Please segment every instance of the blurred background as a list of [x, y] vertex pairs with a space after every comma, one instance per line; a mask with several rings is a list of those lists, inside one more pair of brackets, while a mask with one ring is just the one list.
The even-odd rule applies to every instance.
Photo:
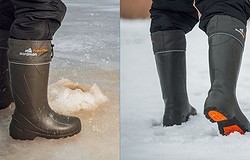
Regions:
[[121, 14], [121, 18], [130, 19], [142, 19], [149, 18], [149, 11], [152, 1], [153, 0], [122, 0], [120, 1], [121, 5], [121, 9], [120, 14]]

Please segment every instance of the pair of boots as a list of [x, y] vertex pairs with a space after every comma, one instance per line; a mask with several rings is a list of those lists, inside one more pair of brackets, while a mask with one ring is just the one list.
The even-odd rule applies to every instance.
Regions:
[[[234, 17], [220, 15], [212, 17], [208, 24], [206, 32], [209, 39], [209, 62], [211, 86], [204, 107], [204, 115], [212, 122], [217, 122], [219, 130], [222, 135], [228, 135], [233, 132], [238, 132], [242, 134], [250, 130], [250, 126], [249, 122], [240, 109], [236, 97], [236, 85], [240, 68], [245, 39], [246, 25]], [[151, 35], [157, 68], [160, 80], [163, 97], [165, 104], [165, 111], [163, 119], [163, 125], [166, 126], [179, 125], [183, 122], [187, 121], [190, 115], [196, 115], [197, 113], [195, 109], [190, 105], [187, 94], [186, 87], [186, 63], [185, 52], [186, 46], [185, 33], [181, 30], [169, 30], [167, 31], [161, 31], [153, 33]]]
[[[71, 136], [80, 132], [81, 128], [80, 118], [62, 115], [61, 115], [53, 111], [48, 104], [47, 93], [49, 70], [52, 52], [51, 41], [49, 40], [38, 41], [26, 40], [9, 39], [9, 45], [6, 44], [9, 37], [8, 31], [0, 31], [1, 39], [0, 43], [1, 53], [1, 67], [0, 74], [1, 72], [0, 105], [1, 109], [8, 107], [13, 100], [16, 107], [13, 114], [9, 129], [10, 136], [15, 139], [27, 140], [31, 140], [36, 137], [53, 138], [61, 138]], [[9, 46], [8, 59], [6, 54]], [[10, 81], [9, 78], [9, 72], [10, 74]], [[9, 65], [9, 71], [7, 70]]]

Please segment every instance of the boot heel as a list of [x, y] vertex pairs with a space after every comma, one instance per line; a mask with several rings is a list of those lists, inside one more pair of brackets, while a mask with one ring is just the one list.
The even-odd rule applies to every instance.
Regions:
[[237, 133], [243, 134], [247, 131], [246, 130], [235, 117], [228, 119], [225, 115], [220, 112], [216, 110], [212, 110], [205, 112], [205, 114], [206, 118], [210, 120], [213, 123], [217, 122], [220, 133], [220, 134], [224, 135], [228, 135], [234, 132], [239, 132]]
[[206, 115], [208, 119], [210, 119], [211, 122], [219, 122], [227, 120], [227, 117], [226, 117], [221, 113], [215, 110], [211, 110], [206, 114], [208, 115]]
[[24, 129], [20, 129], [18, 126], [17, 128], [18, 124], [15, 120], [12, 120], [10, 125], [9, 132], [10, 136], [14, 139], [27, 140], [34, 140], [37, 136], [37, 135], [31, 132]]

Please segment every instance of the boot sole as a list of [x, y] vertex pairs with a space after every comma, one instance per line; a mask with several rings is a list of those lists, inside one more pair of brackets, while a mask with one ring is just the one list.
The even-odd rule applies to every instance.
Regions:
[[181, 125], [183, 123], [187, 122], [189, 120], [190, 116], [194, 116], [197, 115], [197, 111], [193, 108], [192, 107], [191, 113], [187, 114], [189, 115], [184, 116], [183, 114], [181, 117], [179, 113], [171, 114], [164, 114], [163, 119], [163, 127], [165, 127], [177, 125]]
[[[41, 133], [24, 128], [17, 127], [21, 125], [15, 120], [12, 120], [11, 125], [10, 123], [9, 133], [12, 138], [18, 140], [33, 140], [37, 137], [40, 137], [48, 139], [56, 139], [65, 138], [73, 136], [77, 134], [81, 131], [81, 129], [80, 127], [75, 130], [74, 132], [62, 134], [52, 133], [46, 133], [46, 131], [42, 131], [42, 133]], [[35, 127], [32, 125], [31, 125], [31, 126]], [[37, 129], [39, 130], [38, 127]]]
[[70, 137], [75, 135], [79, 133], [81, 131], [77, 131], [73, 133], [62, 135], [47, 135], [28, 130], [24, 129], [24, 130], [18, 128], [14, 126], [10, 131], [10, 135], [13, 139], [18, 140], [33, 140], [37, 137], [40, 137], [48, 139], [57, 139]]
[[205, 114], [206, 118], [210, 120], [213, 123], [217, 122], [219, 130], [221, 135], [226, 135], [226, 136], [230, 134], [230, 133], [237, 132], [243, 135], [246, 131], [246, 129], [241, 125], [239, 121], [236, 117], [230, 118], [226, 116], [226, 115], [219, 111], [215, 110], [208, 110], [210, 111], [206, 111]]

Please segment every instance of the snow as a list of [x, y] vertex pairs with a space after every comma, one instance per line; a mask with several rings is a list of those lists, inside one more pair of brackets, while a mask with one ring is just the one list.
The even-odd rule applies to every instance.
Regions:
[[[219, 160], [234, 159], [247, 160], [250, 156], [250, 133], [247, 133], [243, 136], [238, 133], [234, 133], [227, 136], [220, 135], [216, 125], [209, 122], [203, 114], [203, 106], [210, 84], [208, 66], [208, 53], [207, 36], [196, 26], [187, 36], [187, 84], [190, 103], [198, 110], [198, 116], [191, 116], [189, 121], [180, 126], [166, 127], [162, 127], [162, 118], [164, 109], [163, 104], [158, 77], [151, 45], [149, 32], [150, 20], [121, 20], [121, 112], [121, 160], [193, 160], [201, 160], [221, 159]], [[250, 102], [249, 100], [250, 76], [249, 72], [250, 64], [249, 52], [250, 48], [250, 42], [247, 41], [242, 63], [242, 66], [238, 82], [237, 94], [239, 103], [246, 116], [250, 119]]]
[[53, 109], [56, 111], [64, 113], [69, 113], [76, 112], [82, 109], [89, 110], [95, 109], [101, 105], [102, 104], [108, 101], [108, 98], [105, 96], [97, 85], [98, 84], [93, 84], [92, 86], [82, 85], [78, 83], [73, 82], [68, 79], [62, 79], [57, 82], [50, 85], [49, 88], [49, 101]]
[[13, 104], [9, 107], [0, 111], [0, 160], [41, 160], [45, 159], [50, 160], [115, 160], [119, 159], [119, 49], [119, 0], [88, 0], [84, 1], [80, 0], [63, 0], [69, 9], [60, 29], [55, 35], [53, 42], [55, 44], [54, 51], [54, 57], [51, 66], [49, 81], [49, 102], [52, 108], [65, 114], [77, 116], [81, 119], [82, 127], [82, 131], [78, 134], [72, 137], [57, 140], [40, 138], [30, 141], [13, 140], [9, 135], [9, 125], [14, 108]]

